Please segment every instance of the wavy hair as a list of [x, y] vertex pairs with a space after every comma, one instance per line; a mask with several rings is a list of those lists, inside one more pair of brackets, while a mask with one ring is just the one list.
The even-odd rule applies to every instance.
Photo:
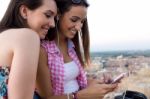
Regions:
[[14, 28], [26, 28], [28, 27], [27, 22], [21, 15], [19, 10], [21, 5], [23, 5], [27, 6], [30, 10], [34, 10], [41, 6], [42, 4], [42, 0], [11, 0], [6, 11], [6, 12], [3, 17], [1, 21], [0, 22], [0, 32], [1, 32], [7, 29]]
[[[83, 26], [81, 30], [82, 35], [81, 39], [82, 37], [83, 49], [84, 51], [83, 56], [84, 54], [83, 58], [80, 50], [79, 41], [78, 34], [78, 32], [72, 40], [75, 46], [75, 50], [80, 61], [83, 67], [85, 67], [89, 65], [90, 63], [90, 49], [89, 51], [90, 41], [89, 34], [88, 23], [87, 19], [86, 19], [83, 24]], [[87, 1], [85, 0], [55, 0], [57, 5], [58, 11], [60, 15], [63, 15], [70, 10], [72, 6], [81, 6], [88, 7], [89, 5]], [[47, 32], [50, 32], [47, 34], [46, 39], [50, 40], [54, 40], [57, 36], [57, 28], [59, 28], [59, 25], [55, 27], [56, 28], [51, 29]], [[56, 20], [58, 19], [55, 19], [56, 23], [56, 26], [58, 22], [58, 24], [60, 23]]]

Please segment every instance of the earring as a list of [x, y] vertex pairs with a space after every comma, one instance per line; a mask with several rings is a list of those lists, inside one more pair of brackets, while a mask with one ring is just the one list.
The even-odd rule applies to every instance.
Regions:
[[26, 15], [25, 17], [24, 15], [23, 19], [27, 19]]
[[59, 16], [56, 16], [56, 20], [59, 21]]

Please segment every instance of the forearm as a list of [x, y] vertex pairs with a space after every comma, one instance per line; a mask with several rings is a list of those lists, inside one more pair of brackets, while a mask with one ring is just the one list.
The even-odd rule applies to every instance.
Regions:
[[[84, 89], [79, 91], [75, 94], [71, 93], [67, 95], [68, 94], [60, 95], [51, 95], [43, 97], [40, 98], [43, 99], [103, 99], [104, 96], [105, 95], [98, 92], [99, 93], [98, 96], [96, 92], [91, 90], [91, 91], [88, 89]], [[77, 98], [74, 98], [75, 97]]]
[[[71, 92], [70, 94], [66, 95], [68, 94], [62, 95], [56, 95], [45, 98], [47, 97], [44, 98], [44, 96], [42, 99], [75, 99], [74, 96]], [[77, 92], [75, 97], [78, 97], [76, 99], [91, 99], [91, 98], [87, 96], [87, 93], [80, 91]]]
[[104, 80], [91, 78], [88, 78], [87, 81], [87, 85], [89, 86], [95, 84], [104, 84]]
[[100, 98], [93, 95], [95, 94], [91, 95], [93, 94], [88, 94], [88, 92], [82, 90], [82, 91], [77, 92], [76, 95], [77, 98], [75, 99], [102, 99], [104, 97]]
[[[60, 95], [51, 95], [43, 97], [40, 98], [42, 99], [76, 99], [72, 97], [74, 97], [72, 93], [69, 94], [67, 95], [68, 94]], [[77, 99], [91, 99], [86, 96], [87, 94], [81, 91], [78, 91], [76, 94]]]
[[[64, 95], [55, 95], [51, 96], [41, 97], [41, 99], [68, 99], [68, 97], [65, 93]], [[69, 94], [69, 99], [73, 99], [72, 96], [72, 94]]]

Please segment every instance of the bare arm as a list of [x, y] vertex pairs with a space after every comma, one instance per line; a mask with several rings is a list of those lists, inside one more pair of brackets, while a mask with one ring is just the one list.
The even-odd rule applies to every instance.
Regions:
[[39, 53], [40, 41], [38, 35], [34, 32], [33, 31], [24, 29], [25, 30], [20, 31], [20, 34], [18, 33], [15, 38], [13, 43], [14, 43], [13, 53], [13, 57], [10, 74], [9, 76], [8, 89], [8, 98], [11, 99], [32, 99], [35, 87], [36, 76], [37, 70], [38, 61]]
[[[58, 95], [60, 96], [53, 95], [52, 90], [50, 74], [48, 67], [48, 63], [47, 56], [48, 58], [46, 51], [42, 48], [41, 47], [39, 62], [38, 70], [37, 81], [37, 86], [38, 92], [42, 98], [43, 99], [67, 99], [67, 95]], [[114, 90], [115, 87], [116, 89], [116, 85], [100, 84], [99, 81], [91, 81], [91, 84], [86, 88], [80, 91], [78, 91], [77, 95], [78, 99], [102, 99], [106, 93], [107, 93]], [[72, 99], [71, 93], [70, 95], [70, 99]]]
[[50, 74], [48, 66], [48, 63], [47, 54], [44, 48], [40, 47], [40, 53], [39, 58], [38, 69], [37, 74], [36, 85], [38, 86], [36, 86], [38, 90], [37, 90], [41, 97], [45, 99], [50, 96], [52, 95], [52, 90], [51, 92], [52, 88], [50, 78]]
[[117, 86], [117, 84], [104, 84], [92, 83], [92, 85], [90, 85], [86, 88], [82, 90], [81, 89], [78, 93], [77, 91], [77, 95], [78, 99], [103, 99], [103, 98], [108, 92], [112, 92]]
[[54, 96], [52, 92], [51, 80], [50, 76], [50, 72], [48, 68], [48, 60], [47, 56], [48, 58], [46, 51], [45, 52], [44, 48], [41, 47], [40, 50], [40, 54], [38, 67], [37, 78], [37, 86], [38, 92], [42, 98], [43, 99], [67, 99], [67, 96], [65, 95], [58, 96]]

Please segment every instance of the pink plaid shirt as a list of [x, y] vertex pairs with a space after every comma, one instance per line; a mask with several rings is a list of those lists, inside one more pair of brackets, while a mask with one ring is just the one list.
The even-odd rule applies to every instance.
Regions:
[[[51, 75], [51, 80], [53, 89], [53, 93], [56, 95], [60, 95], [64, 94], [64, 85], [63, 87], [64, 83], [64, 64], [63, 57], [58, 48], [56, 45], [55, 41], [42, 41], [41, 45], [45, 48], [47, 53], [48, 53], [48, 64]], [[81, 65], [79, 60], [74, 49], [74, 45], [72, 41], [70, 40], [68, 40], [68, 51], [69, 55], [72, 59], [76, 63], [79, 68], [80, 73], [78, 77], [77, 78], [78, 83], [80, 87], [80, 89], [82, 89], [86, 87], [87, 85], [87, 80], [85, 72]]]

